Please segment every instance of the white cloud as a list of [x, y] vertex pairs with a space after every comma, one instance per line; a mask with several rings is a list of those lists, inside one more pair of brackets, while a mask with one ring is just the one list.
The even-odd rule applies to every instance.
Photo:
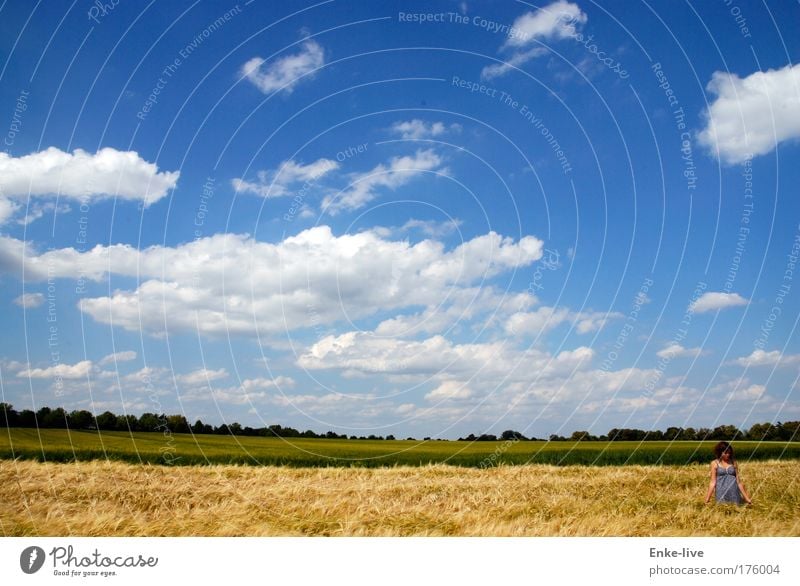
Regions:
[[187, 386], [204, 386], [213, 381], [220, 380], [228, 377], [229, 375], [226, 369], [222, 368], [215, 370], [213, 370], [202, 368], [189, 373], [177, 375], [176, 379], [181, 384]]
[[452, 234], [457, 231], [463, 223], [460, 219], [454, 218], [441, 221], [411, 218], [405, 222], [402, 226], [376, 226], [371, 229], [382, 237], [388, 237], [401, 235], [416, 232], [435, 239], [441, 238]]
[[317, 416], [335, 417], [339, 418], [344, 414], [349, 418], [353, 418], [368, 422], [372, 422], [378, 416], [385, 414], [394, 408], [389, 402], [381, 401], [375, 396], [370, 394], [351, 396], [330, 392], [321, 395], [303, 394], [294, 395], [280, 394], [271, 395], [263, 398], [269, 403], [278, 407], [291, 408], [306, 414], [313, 414]]
[[777, 350], [770, 351], [768, 352], [760, 349], [756, 349], [748, 356], [739, 358], [735, 360], [736, 364], [747, 367], [762, 366], [788, 366], [800, 363], [800, 355], [786, 355]]
[[34, 308], [39, 306], [43, 304], [45, 300], [44, 294], [39, 293], [26, 293], [19, 296], [14, 299], [14, 303], [24, 308]]
[[762, 398], [766, 391], [766, 387], [764, 385], [756, 384], [752, 384], [752, 385], [736, 388], [726, 395], [726, 400], [739, 401], [756, 401]]
[[458, 230], [463, 222], [457, 218], [439, 222], [432, 220], [422, 220], [411, 218], [404, 225], [399, 228], [399, 232], [419, 231], [431, 238], [440, 238], [451, 234]]
[[53, 212], [54, 215], [61, 214], [68, 214], [71, 210], [70, 206], [65, 204], [57, 204], [54, 202], [46, 202], [42, 203], [34, 202], [30, 204], [26, 214], [17, 220], [17, 224], [22, 225], [27, 225], [41, 218], [47, 213]]
[[[258, 378], [242, 380], [240, 386], [216, 387], [209, 385], [195, 385], [181, 396], [183, 400], [194, 401], [213, 400], [218, 403], [233, 405], [243, 405], [268, 401], [274, 403], [278, 402], [279, 394], [271, 394], [266, 391], [277, 390], [281, 392], [295, 386], [295, 382], [291, 377], [283, 376], [279, 376], [272, 378]], [[214, 377], [218, 379], [223, 377]]]
[[3, 225], [5, 223], [19, 210], [20, 206], [19, 204], [3, 197], [0, 197], [0, 225]]
[[101, 359], [98, 363], [98, 365], [104, 365], [108, 364], [135, 360], [137, 357], [137, 353], [134, 351], [122, 351], [107, 355]]
[[473, 393], [471, 389], [462, 382], [450, 380], [446, 380], [433, 390], [425, 395], [425, 399], [432, 401], [438, 401], [460, 399], [465, 399], [471, 397]]
[[548, 49], [541, 47], [534, 47], [524, 51], [516, 52], [506, 59], [501, 63], [493, 63], [484, 67], [481, 72], [481, 77], [485, 80], [491, 80], [504, 75], [521, 66], [531, 60], [537, 57], [542, 56], [548, 53]]
[[576, 25], [580, 26], [587, 22], [587, 17], [576, 4], [560, 0], [533, 12], [527, 12], [516, 19], [511, 27], [515, 34], [510, 34], [504, 46], [511, 47], [522, 47], [530, 44], [539, 39], [562, 39], [574, 36], [576, 32]]
[[298, 52], [277, 59], [270, 63], [260, 57], [255, 57], [246, 62], [241, 69], [241, 74], [265, 94], [275, 91], [280, 90], [290, 93], [301, 79], [309, 79], [313, 73], [324, 65], [325, 57], [323, 48], [313, 40], [309, 40], [302, 44]]
[[430, 305], [420, 312], [398, 315], [383, 321], [376, 327], [375, 332], [378, 336], [395, 337], [408, 337], [423, 333], [429, 334], [446, 332], [458, 328], [463, 321], [477, 320], [475, 327], [490, 328], [506, 319], [510, 313], [529, 308], [536, 303], [536, 298], [526, 293], [514, 293], [498, 290], [489, 284], [478, 287], [468, 287], [449, 291], [446, 299], [435, 305]]
[[702, 394], [695, 388], [683, 386], [669, 386], [655, 389], [647, 394], [640, 393], [634, 396], [626, 394], [616, 394], [612, 397], [605, 398], [600, 401], [590, 401], [584, 404], [589, 412], [593, 412], [599, 409], [604, 409], [611, 412], [624, 412], [637, 411], [637, 419], [645, 416], [643, 412], [648, 409], [657, 413], [663, 413], [666, 408], [673, 417], [680, 414], [687, 414], [701, 400]]
[[599, 330], [610, 320], [624, 317], [616, 312], [573, 312], [566, 308], [559, 308], [543, 306], [533, 311], [513, 313], [504, 324], [505, 333], [512, 335], [527, 336], [537, 336], [547, 332], [566, 322], [573, 323], [577, 332], [583, 334]]
[[754, 402], [764, 398], [766, 391], [766, 387], [761, 384], [752, 384], [748, 378], [738, 378], [729, 380], [716, 384], [708, 390], [711, 398], [714, 403], [718, 403], [721, 401], [745, 401]]
[[370, 374], [386, 374], [434, 376], [471, 378], [477, 376], [508, 380], [527, 380], [562, 375], [587, 366], [595, 354], [590, 348], [580, 347], [570, 351], [563, 351], [555, 356], [534, 348], [519, 350], [504, 342], [455, 344], [442, 336], [434, 336], [421, 341], [379, 337], [367, 332], [349, 332], [336, 336], [328, 336], [312, 345], [298, 360], [298, 365], [309, 370], [332, 369], [355, 370]]
[[168, 386], [171, 382], [169, 379], [170, 372], [167, 368], [146, 366], [137, 371], [126, 375], [122, 378], [122, 382], [132, 385], [135, 388], [147, 388], [148, 384]]
[[705, 112], [706, 126], [698, 135], [699, 142], [726, 163], [731, 164], [741, 163], [750, 157], [770, 153], [780, 142], [800, 138], [800, 64], [786, 66], [777, 70], [758, 71], [742, 79], [738, 75], [724, 72], [715, 72], [706, 89], [717, 97]]
[[245, 181], [241, 178], [233, 178], [232, 185], [237, 192], [254, 194], [266, 198], [281, 197], [288, 196], [293, 194], [292, 186], [297, 187], [304, 182], [313, 183], [332, 171], [336, 170], [340, 166], [337, 162], [329, 159], [321, 158], [307, 165], [290, 160], [285, 161], [279, 165], [277, 169], [257, 172], [258, 182]]
[[681, 358], [683, 357], [692, 358], [700, 356], [703, 352], [701, 348], [697, 347], [693, 348], [686, 348], [677, 343], [671, 343], [656, 353], [657, 356], [661, 358]]
[[146, 207], [163, 198], [177, 183], [180, 172], [159, 172], [157, 166], [144, 160], [135, 151], [119, 151], [112, 148], [103, 148], [93, 155], [78, 148], [72, 154], [53, 147], [46, 150], [15, 158], [5, 153], [0, 153], [0, 193], [7, 197], [47, 196], [54, 195], [81, 201], [111, 197], [127, 200], [141, 201]]
[[732, 307], [747, 305], [748, 301], [736, 293], [706, 292], [689, 306], [689, 310], [697, 313], [701, 313], [719, 310]]
[[487, 79], [496, 78], [527, 62], [548, 52], [547, 48], [537, 45], [542, 41], [555, 41], [575, 36], [579, 28], [587, 22], [587, 17], [576, 4], [560, 0], [549, 5], [524, 14], [517, 18], [512, 25], [510, 34], [501, 49], [515, 51], [501, 64], [492, 64], [482, 69], [482, 78]]
[[578, 333], [583, 334], [598, 331], [604, 327], [609, 321], [624, 317], [621, 313], [615, 312], [580, 312], [575, 315], [576, 319], [575, 327]]
[[571, 312], [566, 308], [557, 308], [544, 306], [529, 312], [519, 312], [515, 313], [509, 317], [504, 326], [506, 333], [511, 335], [530, 336], [537, 336], [553, 329], [570, 318]]
[[90, 360], [85, 360], [73, 365], [63, 364], [59, 364], [43, 369], [41, 368], [29, 369], [18, 372], [17, 376], [23, 378], [40, 379], [55, 378], [57, 377], [65, 379], [79, 379], [87, 377], [92, 370], [93, 364]]
[[296, 384], [295, 380], [290, 377], [280, 375], [273, 378], [261, 378], [246, 379], [241, 382], [241, 388], [247, 392], [251, 392], [277, 388], [277, 389], [294, 387]]
[[406, 184], [419, 175], [426, 172], [440, 174], [446, 174], [447, 170], [442, 167], [443, 159], [431, 149], [417, 151], [414, 155], [394, 157], [389, 161], [388, 165], [380, 164], [366, 173], [352, 175], [350, 185], [340, 192], [326, 196], [323, 201], [323, 208], [333, 215], [343, 211], [351, 211], [361, 208], [378, 196], [377, 190], [384, 189], [394, 190]]
[[390, 129], [391, 132], [399, 135], [404, 139], [421, 139], [430, 138], [442, 135], [448, 132], [459, 132], [462, 127], [458, 124], [454, 123], [448, 126], [443, 123], [438, 121], [429, 123], [419, 119], [414, 119], [407, 121], [397, 122], [392, 125]]
[[405, 240], [388, 240], [371, 231], [334, 236], [328, 226], [317, 226], [275, 244], [257, 241], [246, 235], [222, 234], [196, 240], [174, 247], [155, 246], [139, 250], [127, 245], [98, 246], [85, 252], [61, 248], [39, 254], [28, 244], [0, 235], [0, 271], [21, 274], [24, 252], [26, 282], [43, 281], [49, 278], [84, 278], [98, 282], [113, 274], [141, 279], [135, 290], [115, 290], [108, 296], [82, 298], [80, 308], [100, 322], [159, 335], [167, 328], [221, 335], [268, 333], [311, 327], [370, 316], [379, 312], [418, 307], [437, 307], [450, 296], [460, 298], [463, 308], [469, 305], [468, 295], [475, 295], [475, 285], [510, 270], [530, 265], [542, 256], [542, 241], [529, 235], [515, 241], [492, 232], [468, 240], [448, 251], [441, 242], [426, 240], [413, 244]]

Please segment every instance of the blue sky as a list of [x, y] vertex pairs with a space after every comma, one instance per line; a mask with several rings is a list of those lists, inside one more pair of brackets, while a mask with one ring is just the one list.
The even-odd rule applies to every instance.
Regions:
[[446, 437], [514, 429], [539, 437], [581, 429], [697, 427], [798, 419], [798, 348], [800, 217], [795, 191], [800, 179], [800, 78], [797, 4], [630, 2], [330, 2], [281, 4], [256, 0], [250, 3], [76, 3], [55, 7], [8, 1], [0, 4], [0, 299], [3, 318], [0, 359], [3, 400], [22, 408], [46, 406], [134, 413], [161, 411], [216, 424], [231, 420], [254, 426], [275, 423], [324, 431]]

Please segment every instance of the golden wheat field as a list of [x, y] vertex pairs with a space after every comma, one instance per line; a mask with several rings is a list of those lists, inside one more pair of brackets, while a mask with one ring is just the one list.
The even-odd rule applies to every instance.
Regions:
[[232, 466], [168, 467], [97, 461], [81, 463], [57, 464], [0, 460], [0, 528], [5, 536], [41, 535], [106, 536], [671, 536], [800, 536], [800, 467], [796, 461], [772, 461], [741, 464], [742, 477], [755, 502], [752, 507], [703, 505], [707, 476], [707, 466], [632, 466], [604, 467], [529, 465], [482, 469], [445, 466], [377, 468], [293, 468]]

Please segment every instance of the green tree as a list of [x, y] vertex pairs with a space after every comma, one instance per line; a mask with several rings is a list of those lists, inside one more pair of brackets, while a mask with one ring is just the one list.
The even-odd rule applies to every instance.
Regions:
[[174, 433], [189, 433], [190, 430], [189, 425], [184, 415], [171, 415], [167, 417], [167, 428]]
[[106, 411], [97, 416], [96, 420], [98, 429], [103, 430], [115, 430], [117, 422], [117, 416], [109, 411]]
[[780, 424], [780, 439], [786, 441], [800, 441], [800, 421], [791, 421]]
[[68, 422], [70, 429], [80, 430], [81, 429], [88, 429], [96, 426], [93, 414], [87, 410], [73, 410], [68, 417]]
[[18, 426], [18, 413], [13, 408], [11, 404], [2, 402], [4, 403], [0, 403], [0, 427], [14, 427]]
[[36, 415], [32, 410], [26, 409], [19, 412], [18, 419], [18, 423], [19, 427], [28, 428], [36, 428]]
[[213, 430], [210, 425], [205, 425], [199, 418], [191, 428], [192, 432], [196, 434], [204, 434], [211, 433]]
[[738, 428], [732, 425], [723, 425], [715, 428], [711, 433], [710, 439], [719, 440], [730, 440], [739, 439], [743, 434]]
[[160, 417], [154, 413], [147, 412], [142, 414], [139, 418], [139, 427], [141, 431], [149, 431], [147, 432], [157, 431], [162, 422]]
[[40, 408], [40, 409], [36, 411], [36, 427], [44, 427], [44, 423], [47, 418], [51, 412], [51, 408], [45, 406]]
[[588, 431], [576, 431], [571, 434], [570, 440], [575, 441], [585, 441], [589, 440], [592, 436]]
[[63, 429], [67, 427], [67, 415], [64, 409], [59, 407], [51, 410], [40, 419], [40, 424], [42, 427], [49, 428]]
[[521, 432], [513, 430], [505, 430], [501, 435], [501, 439], [505, 441], [509, 441], [514, 440], [522, 441], [526, 439], [524, 435]]

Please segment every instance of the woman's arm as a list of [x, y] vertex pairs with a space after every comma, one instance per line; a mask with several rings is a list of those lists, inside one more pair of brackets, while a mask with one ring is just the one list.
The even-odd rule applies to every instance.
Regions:
[[716, 476], [717, 470], [716, 465], [716, 461], [712, 461], [711, 465], [710, 482], [705, 499], [705, 503], [709, 502], [715, 490], [716, 484]]
[[737, 483], [739, 490], [741, 494], [744, 498], [747, 504], [752, 504], [752, 500], [746, 490], [740, 477], [738, 465], [736, 467], [736, 475]]

